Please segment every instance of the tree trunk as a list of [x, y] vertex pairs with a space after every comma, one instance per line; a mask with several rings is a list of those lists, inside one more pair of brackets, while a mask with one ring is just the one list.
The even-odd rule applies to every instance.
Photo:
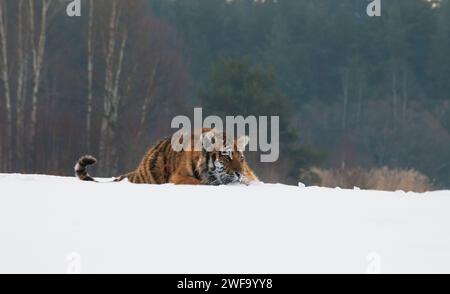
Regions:
[[358, 83], [357, 96], [357, 126], [360, 132], [362, 129], [363, 121], [363, 117], [364, 93], [366, 89], [367, 85], [367, 82], [365, 73], [365, 69], [359, 67], [358, 65], [357, 75], [358, 75], [357, 79]]
[[11, 95], [9, 79], [8, 57], [7, 42], [7, 21], [6, 17], [7, 5], [6, 1], [2, 1], [0, 4], [0, 38], [1, 48], [0, 46], [1, 54], [1, 73], [4, 86], [5, 105], [6, 117], [6, 144], [4, 144], [5, 152], [5, 157], [4, 157], [6, 169], [10, 169], [12, 161], [12, 116]]
[[29, 140], [28, 145], [31, 158], [31, 168], [35, 170], [35, 164], [36, 136], [37, 124], [38, 102], [38, 93], [40, 88], [42, 67], [45, 50], [47, 23], [47, 14], [51, 0], [43, 0], [42, 5], [40, 23], [40, 29], [38, 41], [36, 45], [34, 38], [35, 33], [34, 0], [29, 1], [30, 13], [30, 29], [32, 42], [33, 76], [33, 83], [31, 99], [31, 110], [29, 132]]
[[392, 76], [392, 104], [393, 123], [393, 129], [396, 130], [397, 124], [397, 108], [398, 98], [397, 81], [398, 77], [397, 76], [397, 72], [395, 64], [393, 67]]
[[[5, 166], [4, 168], [3, 153], [3, 142], [0, 141], [0, 173], [1, 173], [5, 171], [6, 171]], [[0, 138], [2, 134], [1, 131], [2, 131], [0, 128]]]
[[109, 131], [109, 125], [111, 113], [111, 101], [112, 91], [111, 87], [113, 72], [113, 60], [116, 40], [115, 39], [117, 11], [117, 1], [112, 1], [111, 14], [109, 24], [109, 36], [107, 49], [106, 54], [106, 64], [105, 83], [104, 90], [105, 92], [103, 106], [103, 114], [101, 126], [100, 141], [99, 146], [100, 164], [100, 168], [101, 172], [105, 174], [109, 173], [110, 166], [109, 161], [109, 150], [107, 150], [107, 146], [110, 146]]
[[25, 98], [26, 80], [27, 58], [25, 58], [25, 39], [24, 24], [23, 26], [25, 8], [23, 4], [23, 0], [18, 0], [18, 19], [17, 23], [18, 31], [17, 62], [18, 69], [17, 76], [16, 103], [16, 124], [15, 137], [16, 141], [15, 148], [16, 154], [15, 159], [16, 161], [15, 168], [21, 171], [24, 167], [23, 163], [24, 149], [24, 122], [25, 118], [24, 116]]
[[93, 73], [94, 61], [93, 38], [93, 31], [94, 11], [94, 7], [93, 0], [89, 0], [89, 14], [88, 37], [88, 45], [87, 43], [88, 51], [88, 96], [87, 103], [86, 126], [86, 135], [87, 149], [88, 153], [91, 153], [91, 136], [92, 128], [91, 124], [92, 118], [92, 105], [93, 95], [92, 91], [93, 85]]
[[[127, 40], [127, 33], [125, 28], [122, 33], [118, 32], [120, 16], [120, 10], [118, 10], [118, 1], [112, 1], [112, 10], [109, 25], [109, 37], [106, 55], [105, 93], [104, 98], [104, 112], [102, 120], [102, 124], [100, 138], [100, 157], [102, 161], [100, 164], [102, 172], [106, 174], [116, 173], [118, 160], [117, 155], [116, 136], [119, 106], [121, 97], [119, 92], [121, 75], [122, 70], [125, 47]], [[119, 51], [116, 53], [116, 43], [121, 39]]]
[[121, 77], [125, 48], [127, 40], [127, 33], [124, 29], [122, 36], [122, 40], [120, 49], [119, 54], [119, 58], [117, 67], [116, 72], [114, 86], [112, 108], [112, 113], [110, 125], [110, 129], [111, 151], [111, 163], [112, 173], [116, 174], [118, 169], [118, 152], [116, 139], [118, 124], [118, 117], [120, 105], [121, 96], [119, 93], [119, 89]]
[[405, 65], [403, 73], [402, 86], [402, 96], [403, 100], [402, 107], [402, 127], [403, 129], [406, 125], [407, 114], [408, 102], [408, 79], [406, 67]]
[[347, 67], [342, 70], [342, 78], [343, 96], [343, 100], [342, 121], [342, 141], [343, 143], [341, 149], [341, 167], [345, 169], [346, 163], [346, 152], [345, 147], [346, 149], [347, 131], [347, 112], [349, 97], [349, 79], [350, 71]]
[[148, 109], [152, 100], [154, 89], [156, 75], [158, 68], [158, 64], [157, 62], [151, 73], [147, 90], [147, 95], [146, 95], [143, 103], [141, 109], [140, 127], [137, 138], [139, 143], [142, 138], [142, 135], [145, 129], [145, 125], [148, 114]]
[[349, 94], [349, 70], [347, 69], [343, 69], [342, 74], [342, 78], [343, 96], [342, 125], [342, 130], [345, 130], [346, 128], [347, 116], [347, 110]]

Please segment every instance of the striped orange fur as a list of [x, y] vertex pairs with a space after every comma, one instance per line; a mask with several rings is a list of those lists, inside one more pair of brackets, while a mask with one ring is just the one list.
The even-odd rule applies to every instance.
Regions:
[[[248, 165], [241, 150], [245, 149], [237, 146], [245, 140], [244, 147], [249, 141], [242, 138], [234, 141], [232, 147], [228, 145], [228, 150], [214, 150], [210, 152], [203, 148], [201, 151], [188, 150], [184, 150], [177, 152], [172, 149], [171, 138], [166, 138], [158, 143], [148, 151], [135, 171], [129, 173], [119, 177], [114, 181], [121, 181], [125, 179], [132, 183], [141, 184], [163, 184], [168, 183], [194, 185], [220, 185], [234, 183], [240, 183], [247, 184], [258, 180], [254, 173]], [[88, 166], [97, 162], [92, 156], [83, 156], [77, 163], [75, 167], [76, 176], [82, 180], [87, 181], [95, 181], [87, 172]], [[226, 146], [228, 141], [225, 134], [216, 132], [210, 129], [202, 129], [202, 135], [214, 133], [215, 138], [222, 138]], [[191, 136], [191, 143], [197, 134], [194, 133]]]

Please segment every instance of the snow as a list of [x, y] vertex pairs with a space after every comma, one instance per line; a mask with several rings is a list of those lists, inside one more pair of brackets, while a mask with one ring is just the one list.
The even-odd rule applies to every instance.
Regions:
[[313, 187], [264, 184], [249, 186], [209, 186], [135, 185], [128, 183], [95, 183], [81, 182], [74, 178], [33, 175], [14, 175], [0, 174], [0, 273], [380, 273], [450, 273], [450, 190], [421, 194], [398, 192], [365, 191], [357, 188], [350, 190]]

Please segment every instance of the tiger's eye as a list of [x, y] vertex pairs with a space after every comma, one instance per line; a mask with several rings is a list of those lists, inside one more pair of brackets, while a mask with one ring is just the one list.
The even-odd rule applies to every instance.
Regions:
[[232, 154], [231, 151], [224, 151], [220, 153], [223, 155], [221, 156], [227, 157], [225, 158], [230, 159], [232, 158]]

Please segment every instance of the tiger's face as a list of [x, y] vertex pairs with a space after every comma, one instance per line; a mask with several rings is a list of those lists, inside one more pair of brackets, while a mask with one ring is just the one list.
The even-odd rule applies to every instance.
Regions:
[[206, 155], [209, 157], [208, 168], [208, 172], [207, 183], [211, 185], [224, 185], [234, 183], [242, 183], [245, 178], [243, 166], [245, 159], [243, 153], [238, 151], [223, 151], [219, 152], [210, 152]]
[[[204, 180], [205, 184], [212, 185], [225, 185], [235, 183], [246, 183], [245, 167], [246, 163], [245, 157], [243, 152], [250, 139], [246, 136], [242, 137], [237, 140], [232, 140], [236, 142], [231, 142], [224, 137], [224, 144], [219, 148], [215, 148], [211, 151], [204, 151], [206, 167], [207, 169], [206, 176]], [[212, 138], [206, 138], [212, 142]]]

